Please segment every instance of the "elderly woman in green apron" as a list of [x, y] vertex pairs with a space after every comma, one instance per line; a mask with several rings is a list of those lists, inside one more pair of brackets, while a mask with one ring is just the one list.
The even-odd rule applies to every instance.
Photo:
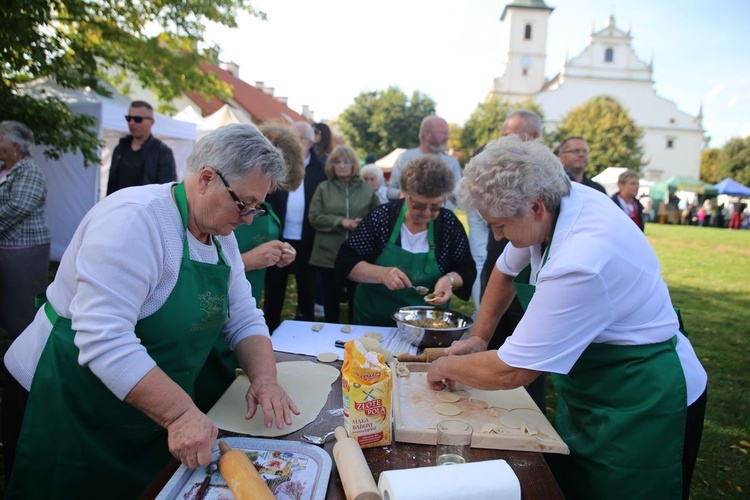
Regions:
[[355, 290], [353, 323], [376, 326], [391, 326], [396, 324], [390, 315], [400, 307], [412, 305], [425, 305], [424, 297], [414, 290], [415, 285], [427, 287], [437, 297], [430, 304], [444, 307], [454, 294], [465, 300], [469, 298], [476, 271], [463, 225], [454, 214], [443, 206], [455, 183], [454, 175], [439, 156], [427, 155], [410, 161], [401, 173], [400, 184], [403, 198], [377, 207], [368, 214], [341, 247], [336, 262], [336, 270], [358, 284]]
[[[455, 193], [460, 206], [478, 210], [497, 238], [507, 237], [510, 242], [496, 262], [470, 337], [451, 346], [448, 356], [431, 363], [427, 378], [433, 389], [458, 382], [481, 389], [509, 389], [530, 383], [541, 372], [550, 372], [559, 396], [553, 424], [569, 447], [571, 454], [547, 457], [567, 498], [687, 498], [703, 426], [707, 376], [687, 338], [682, 334], [657, 257], [641, 230], [609, 199], [591, 188], [569, 181], [557, 158], [541, 142], [523, 142], [511, 135], [494, 141], [469, 163]], [[514, 332], [498, 350], [485, 350], [497, 322], [516, 292], [527, 311]]]
[[193, 384], [219, 334], [224, 335], [253, 383], [246, 396], [249, 418], [262, 409], [266, 426], [285, 427], [299, 411], [277, 381], [272, 347], [262, 313], [254, 305], [233, 230], [262, 213], [258, 207], [269, 190], [286, 179], [283, 156], [253, 125], [232, 125], [218, 129], [199, 141], [187, 161], [187, 175], [183, 183], [144, 186], [121, 190], [98, 203], [83, 219], [63, 257], [54, 282], [47, 288], [46, 301], [33, 322], [8, 350], [4, 361], [17, 381], [30, 392], [7, 498], [48, 498], [61, 495], [79, 498], [135, 498], [172, 455], [190, 468], [209, 464], [218, 429], [192, 402]]
[[[258, 307], [263, 293], [267, 268], [272, 266], [285, 267], [295, 260], [296, 254], [294, 247], [288, 243], [280, 241], [281, 233], [281, 223], [270, 202], [263, 202], [260, 207], [266, 211], [265, 215], [253, 219], [252, 223], [239, 226], [234, 231], [244, 266], [246, 276], [252, 287], [252, 297]], [[208, 412], [236, 378], [236, 370], [240, 365], [226, 340], [220, 335], [195, 383], [195, 403], [201, 411]], [[264, 136], [282, 153], [287, 168], [286, 179], [282, 188], [286, 190], [295, 190], [301, 183], [305, 174], [304, 164], [305, 154], [298, 132], [291, 126], [278, 123], [270, 123], [258, 127]]]

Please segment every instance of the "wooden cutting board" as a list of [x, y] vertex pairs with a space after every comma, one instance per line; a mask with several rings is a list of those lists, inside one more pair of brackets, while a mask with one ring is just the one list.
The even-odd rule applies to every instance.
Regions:
[[[406, 377], [396, 376], [397, 371], [393, 365], [394, 380], [393, 390], [394, 437], [396, 441], [432, 445], [436, 443], [436, 424], [445, 419], [458, 419], [471, 423], [473, 430], [472, 447], [481, 448], [528, 451], [568, 454], [569, 449], [523, 387], [512, 390], [484, 391], [460, 385], [455, 393], [462, 398], [454, 403], [462, 412], [455, 416], [440, 415], [435, 409], [435, 405], [442, 402], [428, 385], [426, 379], [428, 363], [403, 363], [411, 373]], [[499, 433], [489, 432], [490, 427]], [[516, 427], [521, 422], [522, 428]]]

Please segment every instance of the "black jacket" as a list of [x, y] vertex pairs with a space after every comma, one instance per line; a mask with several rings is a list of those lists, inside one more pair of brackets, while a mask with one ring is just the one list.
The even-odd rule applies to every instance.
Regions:
[[[175, 160], [171, 149], [163, 142], [151, 135], [142, 145], [143, 169], [142, 185], [151, 184], [159, 184], [177, 181]], [[120, 162], [124, 149], [131, 147], [133, 137], [129, 135], [121, 139], [118, 145], [114, 150], [111, 163], [107, 188], [107, 196], [121, 188], [116, 182]]]
[[[304, 212], [301, 242], [305, 248], [308, 258], [312, 248], [315, 232], [309, 221], [308, 216], [311, 200], [316, 189], [321, 182], [327, 179], [324, 169], [324, 165], [320, 161], [314, 151], [310, 149], [310, 161], [305, 170], [304, 185]], [[282, 190], [277, 190], [266, 196], [266, 201], [270, 203], [273, 209], [278, 216], [281, 224], [281, 231], [283, 236], [284, 223], [286, 217], [287, 203], [289, 192]]]

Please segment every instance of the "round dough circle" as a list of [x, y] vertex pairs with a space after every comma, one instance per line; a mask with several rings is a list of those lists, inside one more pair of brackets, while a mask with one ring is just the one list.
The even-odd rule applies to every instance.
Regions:
[[434, 406], [435, 411], [439, 414], [449, 416], [453, 416], [457, 415], [461, 413], [461, 409], [456, 405], [452, 403], [439, 403]]
[[527, 425], [527, 423], [525, 419], [521, 417], [511, 414], [507, 414], [500, 418], [500, 422], [505, 426], [511, 428], [520, 428]]
[[330, 363], [334, 362], [338, 360], [338, 354], [329, 352], [323, 352], [318, 355], [317, 358], [318, 361], [324, 363]]
[[440, 391], [442, 392], [437, 392], [436, 397], [441, 401], [448, 403], [454, 403], [460, 400], [462, 398], [453, 392], [445, 391]]

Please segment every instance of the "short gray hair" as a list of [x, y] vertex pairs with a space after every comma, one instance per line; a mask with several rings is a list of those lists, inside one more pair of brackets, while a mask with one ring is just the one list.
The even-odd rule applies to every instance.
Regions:
[[368, 174], [374, 174], [380, 182], [384, 177], [382, 169], [376, 165], [372, 164], [369, 164], [362, 167], [359, 173], [360, 177], [364, 178], [364, 176]]
[[571, 184], [558, 158], [539, 140], [523, 142], [517, 135], [510, 135], [495, 140], [489, 143], [484, 150], [470, 161], [455, 191], [455, 195], [459, 205], [466, 210], [477, 210], [488, 213], [491, 217], [522, 217], [527, 214], [536, 199], [540, 200], [549, 211], [554, 211], [560, 206], [562, 198], [570, 193]]
[[0, 122], [0, 136], [4, 138], [6, 142], [18, 146], [21, 152], [25, 156], [29, 156], [31, 149], [35, 145], [33, 132], [25, 125], [16, 121], [7, 120]]
[[197, 174], [203, 167], [210, 167], [224, 175], [228, 182], [237, 181], [244, 176], [257, 170], [261, 171], [271, 183], [272, 188], [283, 188], [287, 173], [284, 159], [281, 152], [252, 124], [234, 124], [221, 127], [213, 131], [198, 141], [187, 159], [187, 176], [190, 177]]

